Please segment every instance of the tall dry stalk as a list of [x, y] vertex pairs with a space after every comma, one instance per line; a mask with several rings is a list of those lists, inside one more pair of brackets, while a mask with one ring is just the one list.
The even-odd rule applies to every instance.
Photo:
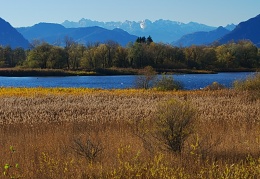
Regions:
[[[141, 169], [148, 175], [152, 168], [161, 166], [160, 171], [166, 171], [170, 174], [177, 174], [167, 169], [172, 167], [180, 174], [185, 174], [195, 176], [204, 168], [209, 165], [208, 170], [213, 171], [212, 165], [205, 163], [210, 160], [219, 163], [219, 170], [227, 164], [238, 166], [240, 161], [248, 161], [248, 155], [254, 157], [253, 161], [259, 157], [260, 141], [260, 101], [248, 102], [245, 93], [231, 90], [210, 91], [173, 92], [143, 91], [128, 92], [99, 90], [88, 92], [76, 92], [72, 89], [68, 90], [43, 89], [25, 94], [25, 88], [23, 92], [18, 89], [12, 89], [16, 92], [0, 95], [0, 158], [1, 174], [5, 165], [10, 162], [10, 157], [4, 154], [9, 152], [10, 145], [15, 147], [16, 151], [13, 160], [20, 165], [19, 172], [26, 178], [79, 178], [86, 177], [90, 178], [112, 176], [111, 171], [122, 172], [126, 176], [130, 176], [129, 171]], [[153, 152], [148, 151], [142, 139], [135, 134], [137, 129], [132, 126], [137, 121], [149, 119], [154, 115], [158, 104], [171, 98], [182, 100], [187, 98], [198, 112], [198, 119], [194, 121], [196, 125], [195, 133], [202, 148], [192, 152], [205, 153], [208, 160], [198, 162], [199, 158], [195, 159], [191, 154], [192, 145], [196, 146], [196, 140], [192, 137], [188, 139], [181, 158], [168, 153], [164, 153], [163, 161], [157, 154], [161, 152], [156, 146]], [[90, 141], [102, 141], [102, 157], [96, 159], [94, 163], [90, 163], [72, 150], [73, 139], [85, 136], [88, 130], [92, 137]], [[122, 148], [128, 150], [119, 156], [125, 156], [119, 160], [118, 155]], [[151, 130], [150, 125], [146, 125], [147, 129]], [[254, 162], [254, 167], [258, 166], [257, 162]], [[205, 152], [208, 146], [213, 146]], [[220, 143], [213, 145], [220, 139]], [[119, 176], [119, 172], [112, 174]], [[42, 93], [41, 94], [41, 90], [47, 91]]]

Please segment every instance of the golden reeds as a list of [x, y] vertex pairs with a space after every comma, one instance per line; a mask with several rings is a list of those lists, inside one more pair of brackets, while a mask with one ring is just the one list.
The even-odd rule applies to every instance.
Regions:
[[[0, 88], [0, 157], [1, 177], [20, 176], [26, 178], [116, 178], [140, 177], [159, 178], [185, 177], [189, 178], [220, 177], [225, 174], [225, 169], [230, 169], [229, 176], [240, 176], [254, 171], [254, 176], [260, 177], [260, 166], [258, 160], [260, 152], [260, 100], [248, 101], [244, 92], [230, 90], [210, 91], [194, 91], [164, 92], [149, 90], [102, 90], [98, 89], [30, 88]], [[176, 155], [155, 147], [154, 154], [147, 150], [143, 139], [136, 135], [139, 125], [143, 121], [148, 121], [152, 119], [159, 104], [172, 98], [189, 101], [197, 111], [198, 115], [194, 135], [189, 138], [185, 144], [185, 151], [180, 155]], [[88, 147], [85, 142], [90, 141], [94, 144], [102, 145], [102, 150], [93, 162], [75, 152], [75, 141], [81, 141], [83, 146]], [[18, 168], [12, 167], [8, 169], [3, 169], [6, 164], [14, 165], [19, 164]], [[145, 125], [144, 131], [149, 132], [149, 125]], [[10, 145], [14, 148], [16, 152], [10, 151]], [[156, 146], [152, 139], [148, 143]], [[4, 175], [5, 170], [8, 170], [8, 174]]]

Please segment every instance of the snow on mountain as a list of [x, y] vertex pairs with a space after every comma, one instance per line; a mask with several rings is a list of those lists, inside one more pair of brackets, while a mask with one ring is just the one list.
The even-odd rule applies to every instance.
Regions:
[[93, 21], [89, 19], [84, 19], [84, 18], [77, 22], [67, 21], [69, 20], [67, 20], [62, 23], [63, 26], [69, 28], [98, 26], [104, 28], [109, 29], [111, 30], [115, 28], [119, 28], [124, 30], [131, 34], [138, 36], [151, 36], [155, 42], [159, 42], [170, 43], [178, 39], [184, 35], [186, 34], [193, 33], [199, 31], [211, 31], [217, 28], [215, 27], [209, 26], [202, 24], [201, 24], [194, 22], [187, 23], [187, 24], [175, 21], [166, 20], [160, 19], [153, 22], [147, 19], [146, 20], [138, 21], [139, 22], [133, 21], [116, 22], [110, 21], [112, 22], [105, 22]]

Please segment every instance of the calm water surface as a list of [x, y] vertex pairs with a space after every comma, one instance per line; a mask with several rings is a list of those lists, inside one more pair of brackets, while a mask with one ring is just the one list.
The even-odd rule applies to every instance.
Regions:
[[[77, 88], [82, 87], [91, 88], [114, 89], [119, 89], [130, 88], [134, 87], [134, 83], [137, 76], [130, 75], [128, 76], [81, 76], [59, 77], [0, 77], [0, 87], [66, 87], [66, 88], [70, 87]], [[251, 72], [240, 72], [238, 73], [229, 73], [207, 74], [191, 74], [173, 75], [173, 78], [183, 83], [185, 89], [189, 90], [194, 89], [200, 89], [205, 87], [213, 83], [213, 82], [217, 82], [231, 88], [233, 81], [240, 79], [245, 79], [247, 76], [255, 74]]]

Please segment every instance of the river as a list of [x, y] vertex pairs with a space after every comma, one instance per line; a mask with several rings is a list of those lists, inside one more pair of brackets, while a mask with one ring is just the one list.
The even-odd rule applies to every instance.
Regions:
[[[54, 87], [77, 88], [83, 87], [88, 88], [117, 89], [133, 88], [136, 80], [136, 76], [132, 75], [125, 76], [80, 76], [58, 77], [0, 77], [0, 87]], [[227, 87], [232, 87], [233, 81], [241, 79], [245, 79], [249, 75], [255, 74], [251, 72], [237, 72], [235, 73], [229, 73], [207, 74], [187, 74], [173, 75], [173, 78], [181, 82], [186, 90], [200, 89], [205, 87], [213, 83], [213, 82], [217, 82]]]

